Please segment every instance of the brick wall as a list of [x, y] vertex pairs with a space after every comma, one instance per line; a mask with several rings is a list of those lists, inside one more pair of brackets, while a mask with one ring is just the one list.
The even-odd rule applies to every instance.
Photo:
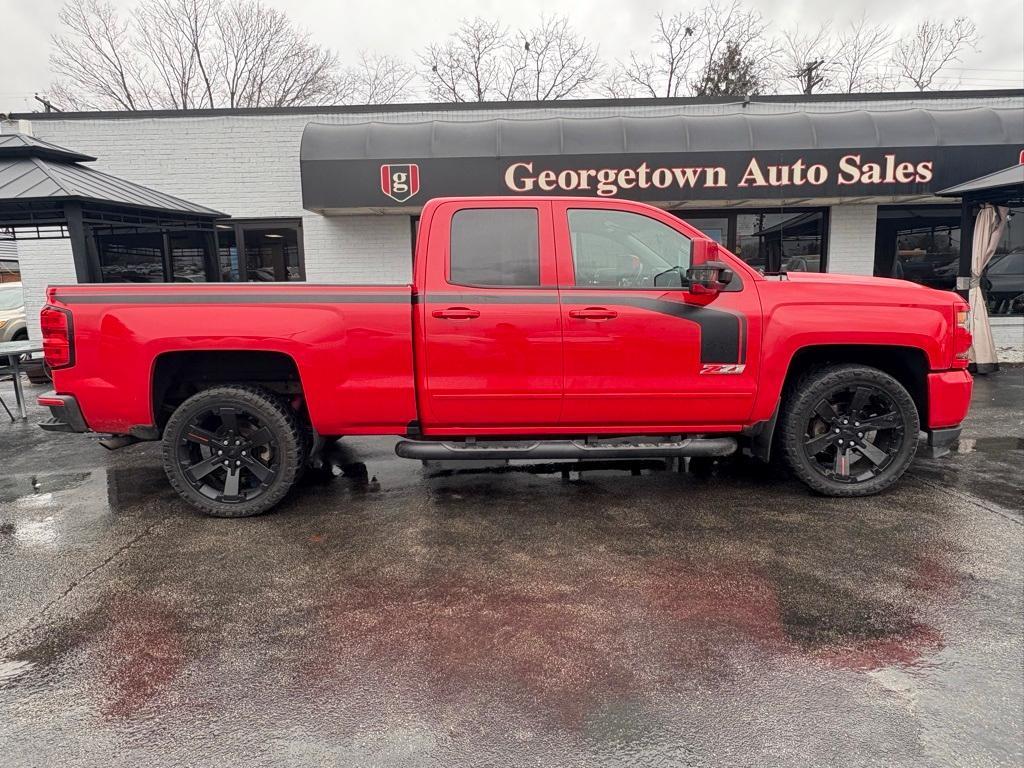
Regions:
[[336, 282], [365, 283], [411, 283], [412, 265], [410, 217], [403, 215], [353, 216], [323, 216], [307, 212], [303, 217], [303, 232], [307, 281], [327, 283]]
[[862, 275], [872, 275], [874, 264], [875, 237], [877, 206], [873, 204], [862, 205], [840, 204], [831, 207], [829, 227], [828, 272]]
[[45, 301], [45, 290], [48, 285], [77, 283], [70, 240], [66, 239], [18, 241], [18, 251], [25, 302], [26, 322], [30, 338], [34, 340], [40, 339], [39, 326], [39, 312]]

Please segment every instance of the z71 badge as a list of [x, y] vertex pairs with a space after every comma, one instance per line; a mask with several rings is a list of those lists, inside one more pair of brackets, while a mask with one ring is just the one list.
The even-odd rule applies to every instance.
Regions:
[[706, 364], [702, 366], [700, 373], [703, 375], [706, 374], [742, 374], [745, 369], [745, 364]]

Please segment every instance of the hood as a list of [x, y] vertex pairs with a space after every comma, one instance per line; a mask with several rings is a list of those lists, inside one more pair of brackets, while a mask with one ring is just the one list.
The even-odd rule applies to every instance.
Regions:
[[797, 283], [822, 283], [830, 285], [854, 285], [913, 290], [934, 291], [936, 290], [907, 280], [900, 279], [833, 273], [795, 272], [789, 272], [785, 274], [787, 280]]

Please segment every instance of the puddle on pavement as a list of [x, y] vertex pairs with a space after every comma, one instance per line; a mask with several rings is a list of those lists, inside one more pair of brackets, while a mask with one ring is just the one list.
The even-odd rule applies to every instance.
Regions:
[[86, 472], [45, 474], [30, 474], [11, 475], [0, 478], [0, 502], [12, 502], [28, 497], [55, 493], [77, 488], [87, 481], [92, 476], [92, 472]]
[[29, 661], [17, 660], [0, 661], [0, 689], [20, 678], [35, 668], [35, 664]]
[[[73, 473], [17, 474], [0, 478], [0, 502], [19, 502], [24, 507], [46, 506], [60, 496], [69, 495], [77, 498], [82, 496], [91, 481], [100, 480], [100, 489], [105, 490], [108, 504], [114, 511], [147, 498], [155, 499], [162, 488], [167, 486], [165, 475], [160, 467], [101, 469]], [[3, 526], [12, 524], [0, 521], [0, 535], [14, 531], [5, 531]], [[96, 496], [95, 492], [89, 490], [90, 495]]]
[[956, 445], [955, 451], [960, 454], [967, 454], [978, 452], [985, 454], [1000, 454], [1010, 451], [1024, 451], [1024, 437], [1001, 437], [961, 438]]

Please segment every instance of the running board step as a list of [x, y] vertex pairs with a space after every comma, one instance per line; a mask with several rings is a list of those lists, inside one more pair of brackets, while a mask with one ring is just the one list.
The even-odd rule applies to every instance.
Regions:
[[587, 441], [581, 440], [516, 441], [483, 441], [449, 442], [403, 440], [396, 443], [395, 452], [401, 458], [431, 460], [544, 459], [608, 459], [664, 457], [721, 457], [730, 455], [737, 450], [737, 440], [731, 436], [708, 438], [690, 438], [675, 440], [624, 441], [620, 440]]

